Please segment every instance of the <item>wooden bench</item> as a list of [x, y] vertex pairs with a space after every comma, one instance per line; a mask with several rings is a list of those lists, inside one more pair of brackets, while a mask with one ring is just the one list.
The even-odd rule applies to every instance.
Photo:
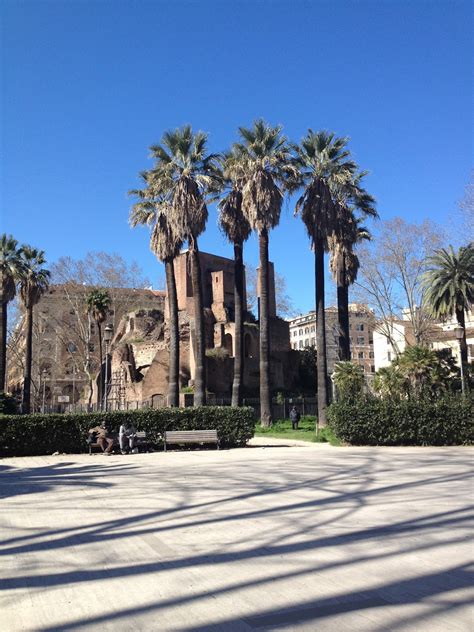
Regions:
[[[148, 441], [146, 436], [146, 432], [142, 431], [137, 431], [136, 436], [135, 447], [140, 448], [138, 447], [148, 446]], [[96, 442], [88, 443], [89, 449], [89, 453], [91, 456], [93, 448], [101, 448], [100, 444]], [[114, 433], [110, 436], [114, 439], [113, 447], [119, 447], [119, 435]]]
[[192, 430], [190, 431], [165, 431], [163, 436], [164, 446], [164, 451], [167, 451], [167, 444], [187, 444], [196, 443], [200, 444], [209, 443], [216, 443], [218, 451], [220, 448], [220, 441], [217, 434], [217, 430]]

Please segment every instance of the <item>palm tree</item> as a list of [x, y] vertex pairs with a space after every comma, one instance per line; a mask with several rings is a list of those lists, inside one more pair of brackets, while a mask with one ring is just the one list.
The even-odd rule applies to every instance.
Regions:
[[194, 303], [195, 341], [196, 339], [194, 405], [197, 406], [206, 404], [205, 327], [202, 282], [199, 255], [198, 238], [205, 229], [208, 216], [206, 201], [209, 195], [218, 191], [218, 173], [215, 155], [207, 153], [207, 134], [199, 131], [194, 133], [191, 126], [187, 125], [182, 128], [166, 132], [161, 140], [161, 144], [152, 146], [151, 150], [156, 162], [154, 170], [154, 183], [166, 196], [169, 201], [173, 225], [177, 230], [178, 236], [188, 240]]
[[30, 411], [31, 387], [32, 351], [33, 327], [33, 309], [47, 289], [49, 284], [50, 272], [42, 266], [46, 263], [44, 251], [25, 245], [21, 247], [22, 270], [19, 284], [20, 292], [20, 297], [26, 312], [26, 346], [24, 380], [22, 402], [22, 412], [27, 415]]
[[179, 227], [175, 227], [173, 223], [173, 210], [169, 201], [163, 193], [153, 183], [153, 172], [145, 172], [141, 174], [145, 184], [145, 189], [129, 192], [140, 199], [133, 207], [130, 216], [130, 223], [133, 228], [139, 225], [147, 225], [152, 226], [150, 249], [165, 266], [168, 302], [170, 319], [169, 324], [170, 339], [169, 346], [168, 406], [179, 407], [179, 371], [180, 367], [179, 358], [179, 317], [174, 262], [181, 249], [183, 241], [178, 233]]
[[359, 267], [359, 260], [354, 250], [354, 246], [364, 240], [371, 240], [371, 235], [367, 228], [361, 225], [362, 218], [378, 218], [373, 197], [366, 192], [362, 185], [362, 180], [368, 173], [362, 170], [344, 183], [336, 182], [330, 183], [332, 194], [336, 204], [336, 212], [334, 230], [329, 239], [329, 246], [331, 254], [330, 266], [337, 288], [338, 325], [339, 331], [338, 341], [339, 351], [339, 360], [344, 361], [350, 360], [349, 302], [349, 286], [355, 282]]
[[424, 297], [424, 303], [433, 317], [443, 320], [450, 317], [455, 317], [458, 324], [463, 330], [463, 336], [461, 342], [461, 361], [464, 366], [468, 360], [465, 324], [465, 312], [470, 309], [474, 301], [474, 243], [464, 247], [460, 247], [456, 254], [452, 246], [435, 251], [433, 255], [427, 259], [427, 270], [423, 277]]
[[99, 342], [99, 365], [98, 382], [97, 405], [98, 409], [101, 407], [103, 395], [102, 368], [103, 357], [102, 344], [102, 336], [101, 325], [106, 319], [110, 307], [111, 301], [109, 294], [106, 289], [94, 289], [86, 296], [86, 301], [88, 312], [97, 325]]
[[337, 208], [331, 193], [331, 188], [348, 183], [356, 170], [356, 165], [350, 158], [349, 152], [346, 148], [349, 139], [336, 137], [334, 133], [324, 132], [315, 132], [310, 129], [299, 146], [294, 146], [297, 167], [299, 171], [299, 184], [305, 188], [296, 205], [295, 214], [300, 214], [305, 225], [315, 254], [315, 280], [317, 363], [318, 422], [320, 427], [326, 426], [326, 411], [328, 400], [327, 361], [325, 322], [324, 254], [328, 249], [328, 240], [336, 225]]
[[338, 338], [339, 356], [339, 361], [347, 361], [351, 359], [349, 320], [349, 288], [356, 280], [360, 265], [358, 257], [354, 250], [354, 246], [364, 240], [371, 240], [371, 235], [368, 229], [360, 224], [361, 220], [355, 217], [352, 211], [348, 210], [346, 217], [339, 220], [339, 230], [329, 238], [329, 245], [331, 254], [330, 263], [330, 268], [337, 287], [337, 313], [339, 334]]
[[342, 400], [353, 400], [362, 394], [365, 381], [363, 368], [349, 361], [341, 361], [336, 363], [334, 373], [332, 378], [337, 390], [338, 397]]
[[[219, 224], [227, 239], [233, 244], [234, 252], [234, 292], [235, 314], [234, 318], [235, 324], [234, 349], [234, 369], [231, 405], [236, 407], [241, 405], [244, 368], [244, 284], [243, 243], [248, 239], [251, 233], [251, 228], [249, 223], [242, 211], [242, 184], [239, 178], [230, 183], [231, 189], [219, 203]], [[223, 171], [224, 177], [232, 171], [235, 156], [232, 152], [223, 158]]]
[[269, 231], [278, 225], [287, 179], [292, 170], [292, 160], [289, 147], [285, 138], [281, 133], [281, 126], [272, 127], [263, 120], [257, 120], [251, 128], [239, 127], [241, 142], [235, 144], [233, 150], [236, 160], [232, 169], [233, 177], [242, 183], [242, 211], [250, 226], [258, 234], [259, 246], [259, 279], [260, 293], [259, 310], [260, 392], [260, 418], [262, 426], [267, 427], [272, 424], [270, 389], [270, 331], [269, 308]]
[[10, 235], [3, 234], [0, 240], [0, 311], [0, 391], [5, 391], [6, 371], [7, 323], [8, 303], [12, 301], [15, 296], [17, 283], [23, 271], [23, 264], [17, 241]]

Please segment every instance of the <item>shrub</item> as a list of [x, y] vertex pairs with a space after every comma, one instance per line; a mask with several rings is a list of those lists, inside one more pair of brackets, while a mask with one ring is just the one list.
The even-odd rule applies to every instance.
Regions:
[[380, 399], [369, 397], [355, 401], [334, 403], [328, 409], [328, 424], [341, 440], [356, 445], [451, 445], [472, 444], [474, 439], [473, 408], [474, 399], [453, 396], [432, 400], [423, 399], [419, 400], [409, 399], [397, 401]]
[[130, 420], [137, 430], [145, 431], [152, 444], [156, 447], [161, 443], [161, 436], [165, 430], [217, 429], [223, 447], [243, 446], [253, 435], [255, 424], [253, 409], [248, 407], [235, 408], [227, 407], [192, 407], [173, 410], [169, 408], [85, 414], [64, 414], [9, 416], [0, 417], [0, 456], [18, 456], [51, 454], [56, 451], [70, 453], [86, 452], [87, 448], [85, 441], [88, 429], [106, 421], [111, 429], [116, 432], [125, 419]]
[[2, 391], [0, 394], [0, 414], [4, 414], [6, 415], [11, 414], [15, 414], [18, 412], [16, 399], [11, 395]]

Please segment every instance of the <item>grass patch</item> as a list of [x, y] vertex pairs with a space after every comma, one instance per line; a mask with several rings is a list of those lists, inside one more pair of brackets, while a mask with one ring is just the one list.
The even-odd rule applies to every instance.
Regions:
[[293, 439], [311, 442], [328, 442], [332, 445], [341, 445], [341, 443], [329, 428], [324, 428], [317, 434], [315, 430], [316, 418], [313, 416], [305, 416], [300, 419], [298, 430], [293, 430], [291, 421], [287, 419], [282, 419], [276, 420], [270, 428], [262, 428], [259, 421], [255, 429], [255, 436], [262, 436], [286, 439]]

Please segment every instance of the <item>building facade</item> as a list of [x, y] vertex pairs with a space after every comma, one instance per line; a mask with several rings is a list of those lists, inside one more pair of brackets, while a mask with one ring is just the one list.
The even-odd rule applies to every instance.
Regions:
[[[349, 317], [351, 352], [351, 360], [363, 367], [365, 373], [375, 373], [373, 340], [375, 320], [373, 312], [365, 304], [351, 303], [349, 307]], [[302, 350], [306, 348], [317, 348], [316, 331], [316, 315], [314, 310], [308, 313], [289, 320], [291, 349]], [[338, 336], [337, 307], [328, 307], [325, 311], [326, 341], [329, 373], [333, 373], [335, 364], [338, 360]]]
[[[165, 398], [168, 386], [169, 340], [167, 293], [148, 289], [107, 288], [111, 299], [110, 309], [102, 328], [107, 324], [113, 325], [113, 337], [108, 348], [100, 345], [98, 328], [87, 312], [86, 299], [92, 288], [73, 284], [51, 286], [34, 309], [33, 372], [33, 408], [37, 410], [46, 407], [64, 408], [73, 403], [99, 406], [104, 397], [98, 393], [98, 375], [101, 370], [104, 384], [107, 376], [109, 405], [113, 408], [124, 408], [133, 403]], [[199, 252], [202, 280], [205, 323], [207, 378], [209, 392], [221, 398], [230, 397], [232, 384], [235, 347], [234, 260]], [[175, 260], [175, 272], [178, 300], [180, 336], [180, 387], [193, 387], [195, 364], [195, 333], [194, 304], [189, 255], [185, 250]], [[271, 265], [270, 274], [271, 379], [274, 389], [290, 389], [298, 368], [291, 354], [288, 323], [276, 316], [273, 269]], [[248, 393], [258, 394], [259, 378], [259, 341], [258, 324], [246, 321], [244, 328], [244, 346], [245, 362], [244, 385]], [[11, 392], [21, 393], [23, 377], [23, 367], [21, 362], [9, 362], [8, 387]], [[23, 322], [16, 333], [15, 355], [21, 360], [24, 356], [25, 334]]]
[[[374, 334], [374, 353], [376, 370], [389, 366], [398, 355], [404, 351], [407, 347], [416, 344], [412, 323], [408, 318], [408, 313], [403, 313], [401, 319], [394, 319], [389, 323], [379, 324], [376, 328]], [[455, 334], [457, 323], [456, 319], [452, 318], [444, 322], [433, 321], [426, 335], [429, 346], [435, 350], [447, 350], [459, 366], [460, 362], [460, 346]], [[465, 313], [466, 334], [468, 351], [468, 362], [474, 362], [474, 313], [472, 309]]]

